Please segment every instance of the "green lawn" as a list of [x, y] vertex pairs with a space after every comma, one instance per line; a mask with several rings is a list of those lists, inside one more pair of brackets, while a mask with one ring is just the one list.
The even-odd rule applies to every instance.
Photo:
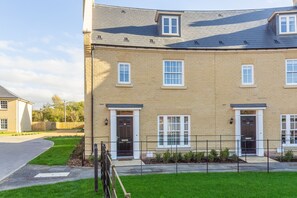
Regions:
[[46, 138], [46, 139], [54, 142], [54, 146], [50, 148], [50, 149], [29, 162], [29, 164], [42, 165], [66, 165], [72, 152], [81, 139], [83, 137], [54, 137], [50, 138]]
[[[121, 178], [128, 192], [132, 193], [132, 197], [142, 198], [181, 197], [179, 198], [192, 197], [234, 197], [238, 198], [243, 197], [267, 197], [271, 198], [276, 197], [296, 197], [297, 173], [292, 173], [288, 172], [284, 173], [264, 173], [246, 172], [244, 173], [208, 173], [179, 174], [135, 176], [126, 176]], [[102, 191], [97, 194], [93, 192], [93, 179], [62, 183], [53, 185], [26, 188], [15, 190], [0, 192], [0, 197], [11, 197], [16, 198], [20, 197], [24, 198], [39, 197], [102, 197]], [[101, 190], [101, 185], [99, 185], [99, 189]]]

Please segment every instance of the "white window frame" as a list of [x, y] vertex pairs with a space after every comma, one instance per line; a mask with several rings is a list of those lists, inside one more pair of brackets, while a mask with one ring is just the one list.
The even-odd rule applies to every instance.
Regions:
[[[292, 34], [297, 33], [297, 26], [296, 22], [297, 24], [297, 19], [296, 15], [280, 15], [279, 18], [279, 33], [282, 34]], [[294, 32], [290, 32], [290, 25], [289, 21], [290, 17], [294, 17], [295, 19], [295, 30]], [[282, 18], [286, 18], [287, 31], [286, 32], [282, 32], [281, 20]]]
[[[254, 85], [254, 66], [252, 65], [242, 65], [241, 73], [242, 85]], [[244, 72], [242, 71], [247, 68], [251, 68], [251, 72], [252, 70], [251, 75], [252, 75], [251, 77], [251, 81], [253, 82], [248, 83], [244, 82]]]
[[[182, 60], [163, 60], [163, 86], [168, 87], [183, 87], [184, 85], [184, 61]], [[165, 62], [168, 62], [166, 61], [173, 62], [181, 62], [182, 70], [182, 75], [181, 84], [166, 84], [165, 81]]]
[[[157, 136], [158, 142], [157, 144], [158, 148], [174, 148], [176, 147], [181, 148], [179, 147], [186, 148], [191, 147], [191, 116], [189, 115], [158, 115], [157, 122], [158, 133]], [[168, 135], [167, 124], [167, 118], [169, 117], [180, 117], [180, 145], [168, 145], [167, 139]], [[188, 117], [188, 143], [186, 146], [184, 143], [184, 131], [185, 133], [184, 124], [185, 124], [184, 119], [186, 117]], [[160, 145], [160, 134], [159, 136], [160, 128], [159, 124], [160, 122], [160, 117], [163, 117], [163, 145]]]
[[[123, 62], [119, 62], [118, 65], [118, 84], [131, 84], [131, 64], [129, 63]], [[128, 82], [125, 81], [121, 81], [120, 76], [120, 69], [121, 65], [126, 65], [128, 66], [129, 76]]]
[[[179, 31], [180, 33], [180, 27], [179, 16], [162, 16], [162, 35], [173, 35], [178, 36], [180, 35]], [[172, 19], [176, 19], [177, 21], [177, 31], [176, 33], [172, 33]], [[165, 33], [164, 23], [165, 19], [169, 19], [169, 33]]]
[[[8, 101], [4, 100], [1, 100], [0, 103], [0, 110], [7, 110], [8, 108]], [[7, 108], [2, 108], [2, 102], [6, 102], [6, 104]]]
[[[297, 146], [297, 143], [292, 143], [290, 142], [291, 138], [291, 130], [297, 130], [297, 127], [293, 129], [291, 129], [291, 122], [290, 120], [291, 116], [296, 116], [297, 118], [297, 114], [281, 114], [280, 119], [280, 132], [281, 142], [282, 140], [282, 131], [285, 130], [285, 143], [282, 142], [282, 145], [285, 146]], [[283, 129], [282, 124], [282, 117], [285, 116], [286, 118], [286, 129]]]
[[286, 85], [297, 85], [297, 83], [288, 83], [288, 61], [297, 61], [297, 59], [286, 59], [285, 63], [286, 67], [285, 65], [286, 69], [285, 68], [286, 73], [286, 77], [285, 81]]
[[[2, 118], [1, 120], [0, 118], [0, 130], [7, 130], [8, 128], [8, 119], [6, 119]], [[5, 120], [6, 120], [6, 128], [2, 128], [2, 121]]]

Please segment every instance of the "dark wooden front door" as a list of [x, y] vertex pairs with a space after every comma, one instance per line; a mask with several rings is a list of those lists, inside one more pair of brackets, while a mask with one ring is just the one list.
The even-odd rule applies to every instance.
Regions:
[[118, 157], [133, 156], [133, 117], [118, 117], [117, 120], [117, 155]]
[[241, 143], [242, 153], [245, 154], [256, 154], [256, 116], [242, 116], [241, 119], [241, 135], [242, 135], [241, 139], [242, 139]]

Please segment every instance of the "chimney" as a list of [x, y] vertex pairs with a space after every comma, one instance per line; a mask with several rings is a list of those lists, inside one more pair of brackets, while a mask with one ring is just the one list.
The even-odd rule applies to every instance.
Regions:
[[293, 0], [293, 6], [297, 7], [297, 0]]
[[83, 33], [87, 33], [92, 31], [92, 13], [94, 4], [94, 0], [83, 0]]

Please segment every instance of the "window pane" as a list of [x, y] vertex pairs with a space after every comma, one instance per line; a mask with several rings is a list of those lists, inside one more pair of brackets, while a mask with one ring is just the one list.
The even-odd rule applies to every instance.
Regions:
[[164, 18], [164, 24], [165, 26], [169, 26], [169, 18]]
[[287, 18], [285, 17], [281, 17], [281, 31], [282, 33], [286, 33], [287, 31]]
[[296, 29], [296, 24], [295, 17], [290, 17], [289, 20], [289, 31], [291, 32], [295, 32], [296, 31], [295, 27]]
[[130, 72], [129, 65], [127, 64], [120, 64], [119, 67], [119, 82], [122, 83], [129, 83], [130, 79]]

